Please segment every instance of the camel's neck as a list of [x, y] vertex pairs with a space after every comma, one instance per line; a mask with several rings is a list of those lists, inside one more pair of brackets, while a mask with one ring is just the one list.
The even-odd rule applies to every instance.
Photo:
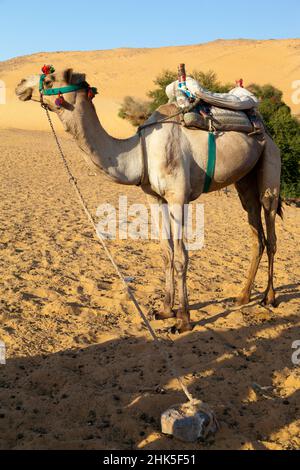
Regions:
[[121, 140], [111, 137], [102, 127], [92, 103], [83, 98], [78, 94], [75, 107], [72, 111], [66, 109], [61, 112], [59, 116], [64, 125], [65, 129], [73, 135], [79, 146], [90, 158], [93, 163], [101, 170], [111, 177], [115, 181], [121, 184], [136, 185], [141, 182], [143, 171], [143, 157], [138, 134], [128, 139]]

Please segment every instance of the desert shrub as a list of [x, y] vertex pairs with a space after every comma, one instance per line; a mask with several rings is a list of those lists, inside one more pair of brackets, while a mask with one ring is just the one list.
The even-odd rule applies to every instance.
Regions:
[[130, 96], [126, 96], [124, 100], [119, 111], [119, 117], [129, 120], [133, 126], [138, 126], [144, 123], [151, 113], [148, 102], [136, 99]]
[[168, 98], [165, 92], [166, 87], [175, 80], [177, 79], [177, 74], [165, 69], [154, 81], [156, 88], [153, 90], [148, 92], [147, 96], [151, 99], [148, 101], [136, 100], [135, 98], [128, 96], [124, 99], [119, 112], [119, 117], [129, 120], [134, 126], [138, 126], [144, 123], [145, 120], [160, 106], [168, 102]]

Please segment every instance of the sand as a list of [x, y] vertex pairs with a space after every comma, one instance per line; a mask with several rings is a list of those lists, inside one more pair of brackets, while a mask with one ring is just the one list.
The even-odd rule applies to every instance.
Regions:
[[[205, 249], [192, 253], [188, 281], [192, 317], [195, 327], [192, 332], [179, 336], [170, 336], [166, 329], [172, 322], [153, 321], [153, 314], [159, 309], [163, 294], [163, 271], [158, 242], [152, 241], [109, 241], [110, 246], [124, 274], [134, 278], [132, 286], [152, 325], [166, 341], [172, 359], [194, 395], [208, 403], [217, 414], [222, 430], [207, 443], [185, 444], [160, 434], [160, 414], [173, 404], [184, 401], [184, 397], [152, 342], [107, 260], [78, 204], [58, 156], [52, 136], [45, 131], [0, 130], [0, 157], [1, 163], [0, 210], [0, 337], [7, 345], [7, 366], [0, 366], [0, 449], [300, 449], [300, 416], [299, 407], [300, 369], [292, 363], [292, 343], [300, 338], [299, 296], [299, 208], [285, 207], [285, 222], [278, 221], [278, 251], [275, 275], [279, 307], [267, 309], [258, 304], [267, 281], [267, 263], [264, 257], [254, 290], [255, 305], [232, 312], [232, 299], [239, 291], [249, 264], [251, 241], [245, 214], [234, 191], [202, 196], [206, 217]], [[93, 213], [98, 205], [105, 202], [117, 204], [119, 195], [127, 195], [130, 203], [144, 201], [144, 196], [139, 188], [125, 188], [112, 183], [100, 176], [93, 176], [76, 145], [68, 138], [63, 138], [63, 144], [76, 177]], [[25, 122], [20, 116], [27, 114], [29, 127], [44, 119], [39, 108], [15, 105], [19, 112], [18, 125]], [[124, 67], [129, 68], [131, 56], [146, 58], [155, 51], [120, 51]], [[121, 98], [116, 92], [116, 83], [122, 81], [121, 74], [114, 77], [111, 91], [109, 81], [103, 84], [104, 94]], [[15, 69], [7, 75], [14, 77], [37, 67], [28, 62], [19, 67], [17, 60]], [[111, 67], [111, 52], [103, 54], [107, 74]], [[256, 51], [265, 46], [261, 43], [244, 46]], [[44, 62], [40, 55], [35, 64]], [[101, 53], [94, 53], [95, 62]]]
[[0, 62], [0, 79], [5, 82], [7, 89], [7, 105], [0, 107], [0, 128], [11, 128], [47, 130], [46, 120], [41, 120], [38, 106], [32, 103], [25, 107], [14, 97], [14, 90], [17, 83], [26, 76], [40, 73], [41, 66], [45, 63], [53, 63], [58, 70], [71, 67], [80, 72], [85, 72], [90, 83], [99, 88], [100, 94], [95, 101], [100, 117], [107, 130], [115, 135], [124, 137], [130, 135], [134, 129], [127, 122], [117, 117], [118, 110], [123, 99], [127, 95], [145, 99], [148, 91], [154, 88], [153, 81], [164, 68], [176, 71], [179, 63], [186, 62], [188, 72], [196, 69], [205, 71], [214, 70], [222, 82], [232, 82], [242, 77], [247, 85], [253, 82], [260, 84], [271, 83], [283, 91], [284, 99], [296, 115], [300, 115], [300, 105], [293, 102], [292, 97], [295, 91], [291, 86], [300, 78], [300, 39], [289, 39], [287, 40], [271, 40], [265, 41], [241, 40], [227, 41], [221, 40], [194, 46], [168, 47], [155, 49], [121, 49], [106, 51], [42, 53]]

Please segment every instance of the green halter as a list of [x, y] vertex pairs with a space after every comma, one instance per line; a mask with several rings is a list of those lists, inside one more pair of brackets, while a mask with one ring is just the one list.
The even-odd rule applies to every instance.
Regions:
[[94, 95], [98, 94], [97, 88], [93, 87], [89, 87], [89, 85], [85, 82], [83, 82], [77, 85], [71, 85], [63, 87], [58, 88], [44, 89], [43, 86], [46, 75], [42, 74], [40, 78], [40, 82], [39, 89], [40, 93], [45, 96], [54, 96], [78, 91], [83, 89], [90, 90], [92, 91]]

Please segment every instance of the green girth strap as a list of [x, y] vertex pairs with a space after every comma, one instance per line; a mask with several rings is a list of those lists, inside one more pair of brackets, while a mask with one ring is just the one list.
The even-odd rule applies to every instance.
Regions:
[[205, 180], [203, 193], [208, 193], [210, 189], [211, 183], [213, 179], [215, 171], [216, 161], [216, 138], [214, 133], [213, 132], [209, 132], [208, 139], [208, 159]]

